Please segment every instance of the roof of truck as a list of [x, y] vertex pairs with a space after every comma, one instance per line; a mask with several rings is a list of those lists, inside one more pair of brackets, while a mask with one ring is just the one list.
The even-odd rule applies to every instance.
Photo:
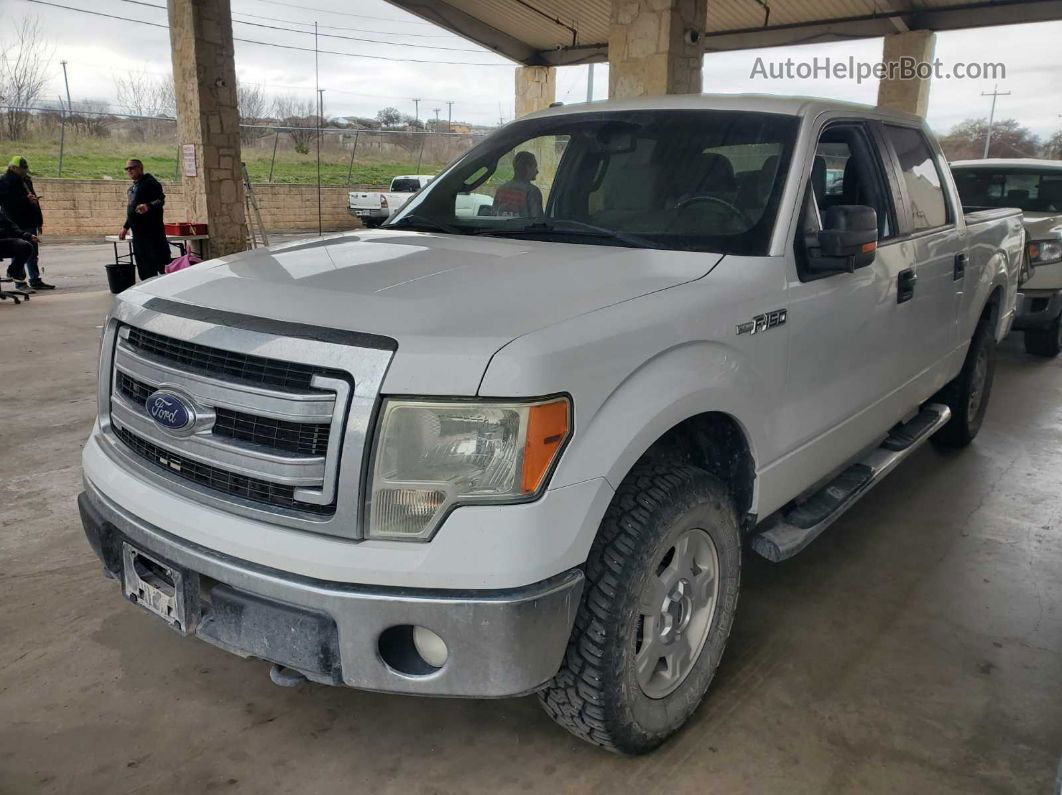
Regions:
[[912, 114], [868, 105], [814, 97], [784, 96], [761, 94], [675, 94], [660, 96], [559, 105], [536, 113], [527, 118], [558, 114], [619, 110], [738, 110], [801, 116], [815, 116], [819, 113], [838, 110], [889, 117], [909, 122], [913, 120], [921, 122], [921, 118]]
[[986, 159], [953, 161], [949, 163], [952, 168], [960, 167], [965, 168], [1006, 168], [1020, 167], [1042, 169], [1062, 169], [1062, 161], [1058, 160], [1031, 158], [989, 158]]

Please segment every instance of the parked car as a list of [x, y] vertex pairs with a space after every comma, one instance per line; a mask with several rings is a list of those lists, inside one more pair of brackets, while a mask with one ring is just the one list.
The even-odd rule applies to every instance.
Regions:
[[1062, 350], [1062, 162], [1054, 160], [992, 158], [983, 160], [953, 162], [951, 166], [964, 205], [986, 207], [1017, 207], [1023, 211], [1027, 242], [1027, 261], [1031, 271], [1030, 277], [1021, 286], [1013, 328], [1023, 332], [1026, 351], [1039, 356], [1056, 357]]
[[348, 207], [351, 214], [357, 217], [368, 227], [373, 228], [379, 226], [392, 214], [402, 207], [409, 198], [432, 180], [433, 175], [403, 175], [392, 178], [388, 192], [373, 192], [351, 191], [348, 196]]
[[[626, 754], [659, 746], [690, 717], [714, 677], [736, 615], [743, 545], [776, 562], [797, 554], [925, 440], [960, 448], [978, 435], [990, 396], [997, 342], [1011, 327], [1024, 242], [1020, 210], [994, 208], [964, 214], [938, 144], [918, 117], [860, 106], [795, 98], [671, 96], [552, 109], [509, 124], [437, 176], [382, 229], [229, 256], [138, 285], [118, 296], [102, 338], [98, 419], [83, 452], [85, 490], [78, 500], [88, 540], [127, 598], [184, 634], [273, 663], [272, 677], [418, 695], [501, 697], [535, 692], [554, 720], [591, 743]], [[462, 195], [505, 196], [505, 214], [458, 215]], [[842, 190], [827, 195], [825, 149], [844, 161]]]

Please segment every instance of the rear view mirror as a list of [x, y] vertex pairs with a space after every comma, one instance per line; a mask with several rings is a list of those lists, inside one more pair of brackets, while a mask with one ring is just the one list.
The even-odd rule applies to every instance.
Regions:
[[877, 246], [878, 226], [875, 208], [864, 205], [836, 205], [826, 209], [822, 221], [822, 226], [808, 258], [808, 270], [819, 273], [845, 271], [849, 272], [873, 264]]

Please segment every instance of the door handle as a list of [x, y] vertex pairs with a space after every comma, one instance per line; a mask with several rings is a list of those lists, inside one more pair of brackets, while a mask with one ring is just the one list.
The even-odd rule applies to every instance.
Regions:
[[969, 260], [968, 255], [966, 252], [960, 253], [955, 256], [953, 276], [953, 280], [957, 281], [963, 279], [965, 274], [965, 270]]
[[913, 269], [906, 269], [898, 274], [897, 283], [897, 303], [903, 303], [910, 300], [913, 297], [915, 285], [918, 279], [917, 275]]

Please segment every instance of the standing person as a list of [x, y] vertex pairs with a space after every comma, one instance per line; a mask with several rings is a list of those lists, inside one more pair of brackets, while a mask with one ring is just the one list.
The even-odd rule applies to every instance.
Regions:
[[132, 245], [139, 278], [143, 280], [162, 274], [166, 265], [171, 261], [169, 245], [166, 239], [163, 215], [165, 196], [161, 185], [150, 173], [145, 173], [142, 162], [138, 159], [129, 159], [124, 170], [133, 182], [128, 191], [127, 217], [118, 238], [124, 241], [130, 230], [133, 234]]
[[[24, 157], [16, 156], [9, 161], [7, 169], [0, 178], [0, 207], [12, 223], [20, 229], [23, 234], [33, 237], [33, 251], [24, 268], [28, 277], [28, 288], [38, 290], [51, 290], [55, 287], [42, 281], [39, 266], [39, 250], [36, 240], [43, 227], [43, 215], [29, 175], [28, 163]], [[25, 281], [21, 281], [16, 285], [23, 290], [27, 288]]]

